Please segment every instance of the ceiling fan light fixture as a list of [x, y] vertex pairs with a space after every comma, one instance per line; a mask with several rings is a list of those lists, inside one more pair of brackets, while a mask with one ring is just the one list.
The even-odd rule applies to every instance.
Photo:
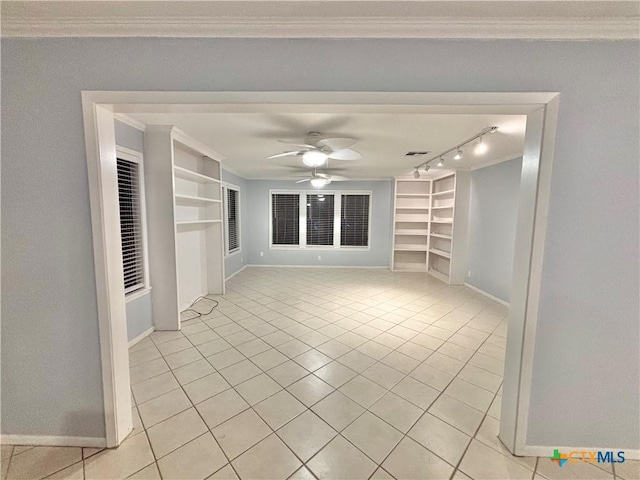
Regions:
[[312, 178], [310, 181], [311, 185], [315, 188], [321, 188], [329, 184], [331, 180], [323, 178], [319, 178], [315, 177], [317, 178]]
[[302, 158], [304, 164], [311, 167], [315, 167], [324, 165], [328, 158], [327, 154], [321, 151], [317, 150], [311, 150], [304, 153]]

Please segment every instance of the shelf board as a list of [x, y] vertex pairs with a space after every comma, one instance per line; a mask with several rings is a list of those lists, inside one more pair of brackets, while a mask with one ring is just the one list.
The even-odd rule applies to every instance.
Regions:
[[421, 251], [425, 252], [429, 249], [428, 248], [426, 244], [396, 244], [394, 248], [394, 251]]
[[435, 206], [431, 207], [432, 210], [451, 209], [452, 209], [455, 207], [452, 205], [448, 206]]
[[187, 221], [178, 221], [177, 220], [176, 225], [190, 225], [207, 224], [220, 223], [223, 221], [221, 220], [189, 220]]
[[429, 197], [430, 195], [431, 194], [417, 193], [396, 193], [396, 196], [399, 197]]
[[425, 207], [400, 207], [396, 206], [396, 210], [428, 210], [431, 208], [427, 206]]
[[449, 282], [449, 276], [445, 274], [434, 269], [429, 269], [428, 272], [431, 275], [435, 278], [443, 282], [448, 284]]
[[452, 224], [454, 220], [450, 219], [439, 219], [437, 220], [432, 220], [431, 223], [442, 224]]
[[425, 272], [427, 271], [425, 263], [411, 263], [395, 262], [393, 268], [394, 271], [403, 272]]
[[430, 236], [433, 237], [449, 240], [452, 240], [452, 236], [450, 235], [435, 233], [431, 233]]
[[429, 252], [439, 256], [442, 257], [449, 259], [451, 258], [451, 253], [446, 251], [432, 248], [432, 249], [429, 250]]
[[426, 229], [398, 229], [395, 231], [395, 235], [403, 235], [420, 236], [424, 236], [428, 235], [428, 230]]
[[433, 196], [439, 196], [453, 194], [454, 192], [454, 190], [452, 189], [450, 190], [448, 190], [440, 192], [436, 192], [431, 195]]
[[174, 166], [174, 173], [176, 177], [185, 179], [193, 181], [200, 183], [220, 183], [220, 180], [199, 173], [188, 169], [183, 167]]
[[221, 200], [214, 199], [203, 197], [192, 196], [186, 195], [176, 194], [174, 196], [177, 201], [188, 203], [206, 204], [209, 203], [221, 203]]

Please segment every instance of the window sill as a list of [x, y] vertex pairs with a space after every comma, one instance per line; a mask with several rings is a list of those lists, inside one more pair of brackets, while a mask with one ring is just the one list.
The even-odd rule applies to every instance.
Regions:
[[227, 252], [225, 255], [225, 258], [228, 258], [236, 255], [240, 253], [241, 253], [241, 249], [239, 248], [231, 252]]
[[151, 292], [152, 287], [146, 287], [144, 288], [136, 291], [129, 294], [125, 295], [125, 303], [135, 300], [144, 296], [145, 296]]
[[303, 251], [369, 251], [372, 249], [370, 247], [342, 246], [294, 246], [296, 245], [288, 246], [284, 246], [272, 245], [268, 247], [271, 250]]

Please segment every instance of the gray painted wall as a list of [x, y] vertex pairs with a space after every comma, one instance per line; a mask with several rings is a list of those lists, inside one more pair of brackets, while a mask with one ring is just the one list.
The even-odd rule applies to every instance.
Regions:
[[[100, 357], [89, 203], [80, 90], [301, 91], [363, 91], [494, 92], [559, 91], [561, 95], [539, 313], [530, 413], [529, 442], [539, 445], [589, 445], [639, 448], [640, 347], [638, 249], [639, 245], [639, 93], [640, 46], [637, 41], [601, 42], [391, 40], [135, 39], [2, 39], [2, 384], [2, 433], [104, 437]], [[609, 168], [601, 168], [605, 159], [616, 159]]]
[[144, 154], [144, 132], [130, 126], [116, 119], [114, 122], [116, 144], [120, 146], [126, 147]]
[[147, 331], [153, 326], [152, 307], [152, 301], [151, 292], [147, 293], [147, 294], [133, 300], [127, 301], [126, 306], [128, 340], [130, 341]]
[[[329, 192], [336, 192], [352, 190], [364, 190], [372, 192], [371, 203], [371, 226], [370, 249], [366, 250], [314, 248], [269, 248], [269, 218], [270, 190], [305, 190], [316, 192], [313, 188], [298, 186], [292, 181], [270, 181], [248, 180], [249, 203], [248, 222], [250, 226], [249, 251], [249, 265], [311, 265], [340, 266], [388, 266], [391, 241], [392, 197], [393, 184], [391, 180], [368, 182], [334, 182], [322, 190]], [[259, 252], [263, 252], [262, 258]]]
[[247, 180], [237, 175], [231, 173], [223, 169], [222, 172], [222, 181], [239, 187], [240, 207], [240, 251], [232, 254], [225, 258], [225, 275], [227, 278], [234, 274], [247, 265], [248, 253], [247, 249], [249, 234], [249, 226], [247, 212], [249, 208], [247, 198], [248, 193], [247, 188]]
[[471, 277], [467, 277], [466, 282], [500, 299], [509, 302], [511, 289], [520, 182], [522, 166], [522, 157], [472, 171], [471, 180], [468, 270], [471, 272]]
[[[126, 302], [126, 309], [128, 340], [132, 340], [153, 326], [153, 322], [151, 306], [151, 291], [144, 296]], [[124, 123], [117, 120], [115, 122], [115, 135], [116, 145], [128, 148], [144, 154], [144, 134], [143, 132]]]

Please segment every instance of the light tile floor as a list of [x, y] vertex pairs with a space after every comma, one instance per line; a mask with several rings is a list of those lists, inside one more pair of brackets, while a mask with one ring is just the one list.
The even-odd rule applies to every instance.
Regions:
[[[639, 463], [630, 461], [609, 469], [583, 464], [559, 467], [546, 458], [519, 458], [511, 456], [498, 440], [507, 309], [462, 287], [449, 287], [423, 274], [401, 274], [378, 270], [249, 268], [228, 282], [227, 295], [218, 297], [219, 305], [208, 315], [183, 322], [182, 332], [156, 332], [130, 349], [134, 431], [117, 450], [2, 446], [2, 478], [137, 479], [390, 479], [638, 479]], [[206, 312], [211, 302], [202, 301], [196, 307]]]

